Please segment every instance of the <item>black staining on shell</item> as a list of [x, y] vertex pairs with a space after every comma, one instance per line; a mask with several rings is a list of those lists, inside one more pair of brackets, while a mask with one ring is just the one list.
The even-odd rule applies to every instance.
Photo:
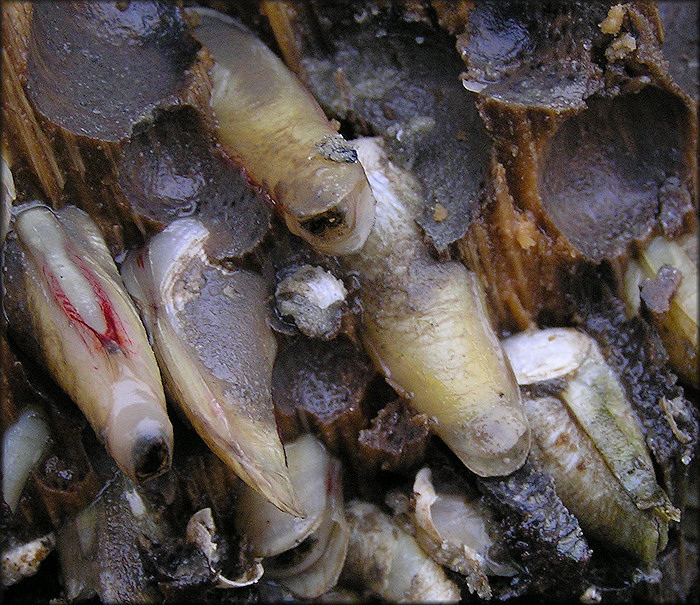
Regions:
[[344, 214], [336, 209], [331, 209], [310, 219], [299, 222], [302, 227], [313, 235], [318, 237], [322, 237], [344, 221]]
[[156, 435], [148, 435], [135, 444], [132, 456], [135, 461], [135, 475], [138, 480], [142, 480], [156, 475], [163, 468], [170, 464], [170, 455], [167, 444], [163, 439]]

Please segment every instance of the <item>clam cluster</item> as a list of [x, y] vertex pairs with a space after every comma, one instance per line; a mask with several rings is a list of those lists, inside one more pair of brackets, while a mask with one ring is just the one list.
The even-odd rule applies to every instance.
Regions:
[[531, 598], [589, 603], [697, 600], [698, 432], [697, 227], [697, 8], [693, 3], [469, 2], [370, 0], [359, 2], [15, 2], [3, 4], [2, 259], [2, 582], [9, 602], [158, 602], [379, 601], [446, 602]]

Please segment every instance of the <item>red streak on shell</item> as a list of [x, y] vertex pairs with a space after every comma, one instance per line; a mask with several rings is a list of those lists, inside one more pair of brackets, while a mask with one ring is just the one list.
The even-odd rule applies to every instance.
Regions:
[[[97, 300], [105, 322], [106, 328], [102, 333], [98, 332], [83, 319], [61, 287], [59, 279], [44, 266], [42, 270], [50, 291], [61, 310], [71, 322], [86, 329], [99, 342], [101, 347], [108, 353], [122, 352], [131, 353], [130, 347], [131, 343], [122, 321], [104, 289], [95, 275], [90, 270], [80, 256], [71, 250], [70, 254], [77, 267], [88, 282]], [[80, 335], [88, 349], [91, 346], [87, 339], [83, 337], [84, 329]]]

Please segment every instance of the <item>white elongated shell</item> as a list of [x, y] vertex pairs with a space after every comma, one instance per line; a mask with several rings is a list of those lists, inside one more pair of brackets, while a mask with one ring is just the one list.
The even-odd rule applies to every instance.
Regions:
[[532, 454], [554, 478], [557, 491], [564, 503], [578, 518], [585, 532], [649, 563], [666, 545], [668, 519], [679, 519], [678, 513], [658, 484], [641, 430], [617, 377], [605, 361], [595, 340], [574, 329], [557, 328], [517, 334], [504, 340], [503, 346], [521, 383], [527, 386], [554, 379], [562, 381], [562, 392], [556, 396], [525, 396], [524, 403], [534, 438]]
[[554, 479], [557, 493], [567, 507], [578, 519], [585, 534], [595, 538], [615, 550], [621, 550], [642, 561], [651, 562], [666, 545], [668, 523], [652, 510], [640, 510], [615, 478], [593, 442], [577, 425], [560, 400], [552, 396], [534, 399], [525, 399], [525, 404], [532, 427], [534, 437], [532, 455]]
[[449, 486], [448, 491], [437, 490], [433, 483], [430, 469], [426, 467], [417, 472], [414, 483], [413, 492], [415, 501], [414, 524], [417, 540], [421, 547], [439, 563], [450, 568], [466, 577], [470, 590], [477, 593], [481, 598], [491, 598], [491, 591], [486, 575], [515, 575], [516, 568], [507, 562], [497, 562], [489, 555], [494, 542], [489, 532], [489, 526], [498, 524], [496, 519], [484, 505], [472, 501], [455, 486]]
[[[292, 482], [307, 513], [304, 519], [287, 514], [272, 506], [251, 489], [243, 488], [236, 515], [236, 525], [239, 531], [248, 537], [252, 555], [264, 558], [262, 562], [267, 576], [285, 586], [301, 598], [314, 598], [328, 591], [336, 584], [344, 563], [349, 539], [349, 532], [345, 517], [340, 463], [329, 456], [325, 449], [314, 436], [307, 434], [285, 446]], [[291, 561], [281, 563], [274, 558], [277, 554]], [[297, 546], [301, 552], [292, 553]]]
[[12, 209], [12, 205], [16, 197], [16, 192], [12, 173], [3, 153], [0, 159], [0, 169], [2, 188], [0, 192], [0, 198], [3, 204], [0, 227], [0, 245], [4, 242], [6, 234], [9, 230]]
[[16, 422], [7, 428], [3, 435], [2, 464], [3, 473], [2, 478], [2, 491], [3, 499], [14, 513], [25, 485], [32, 471], [48, 449], [51, 439], [48, 425], [42, 413], [37, 408], [31, 407], [24, 410]]
[[321, 525], [327, 504], [327, 486], [329, 457], [325, 449], [312, 435], [306, 435], [285, 446], [292, 485], [299, 487], [300, 503], [307, 515], [303, 518], [286, 513], [273, 506], [253, 490], [244, 488], [240, 497], [236, 517], [236, 526], [245, 535], [249, 537], [252, 555], [260, 557], [270, 557], [292, 549], [300, 543]]
[[344, 499], [342, 489], [341, 464], [332, 458], [329, 465], [327, 506], [323, 514], [324, 519], [320, 528], [308, 538], [315, 541], [310, 552], [306, 553], [301, 563], [291, 569], [279, 568], [268, 575], [288, 588], [300, 598], [315, 598], [327, 592], [336, 585], [345, 562], [349, 540], [349, 529], [345, 516]]
[[603, 357], [595, 340], [578, 330], [566, 328], [553, 328], [519, 333], [504, 340], [503, 345], [520, 383], [525, 385], [565, 377], [566, 385], [562, 392], [562, 398], [580, 426], [590, 437], [617, 479], [640, 509], [662, 506], [674, 515], [667, 498], [657, 483], [653, 467], [641, 429], [618, 378]]
[[172, 449], [172, 428], [166, 412], [165, 399], [156, 360], [135, 307], [124, 286], [98, 228], [83, 211], [70, 206], [56, 212], [43, 205], [35, 204], [20, 210], [15, 217], [14, 229], [22, 252], [25, 288], [35, 333], [49, 370], [60, 385], [78, 405], [119, 466], [128, 475], [138, 481], [169, 469]]
[[347, 581], [368, 588], [383, 598], [395, 602], [459, 602], [460, 590], [445, 574], [444, 570], [420, 548], [414, 537], [400, 529], [389, 516], [372, 503], [355, 500], [347, 504], [346, 513], [350, 529], [350, 540], [343, 577]]
[[375, 223], [364, 247], [356, 254], [345, 258], [345, 266], [359, 275], [361, 283], [360, 298], [364, 310], [361, 334], [366, 348], [391, 385], [410, 401], [413, 407], [431, 418], [433, 429], [470, 470], [482, 476], [505, 475], [521, 467], [529, 451], [530, 435], [516, 380], [488, 319], [483, 292], [475, 275], [458, 262], [438, 262], [424, 245], [415, 219], [423, 204], [418, 185], [410, 173], [395, 166], [387, 159], [380, 139], [357, 139], [355, 144], [377, 201]]
[[280, 509], [302, 516], [303, 512], [292, 487], [276, 425], [271, 395], [272, 366], [276, 352], [276, 340], [267, 322], [267, 291], [262, 277], [248, 270], [227, 271], [209, 262], [203, 247], [209, 231], [196, 219], [177, 220], [150, 241], [145, 248], [129, 255], [122, 266], [125, 283], [138, 305], [152, 341], [168, 390], [207, 445], [249, 485]]
[[189, 9], [196, 23], [193, 33], [204, 44], [216, 61], [211, 73], [212, 87], [211, 104], [218, 122], [218, 138], [245, 167], [256, 182], [262, 185], [279, 205], [289, 229], [323, 252], [329, 254], [347, 254], [362, 247], [371, 227], [374, 213], [374, 198], [353, 148], [331, 126], [317, 102], [279, 58], [242, 24], [214, 10], [199, 7]]

